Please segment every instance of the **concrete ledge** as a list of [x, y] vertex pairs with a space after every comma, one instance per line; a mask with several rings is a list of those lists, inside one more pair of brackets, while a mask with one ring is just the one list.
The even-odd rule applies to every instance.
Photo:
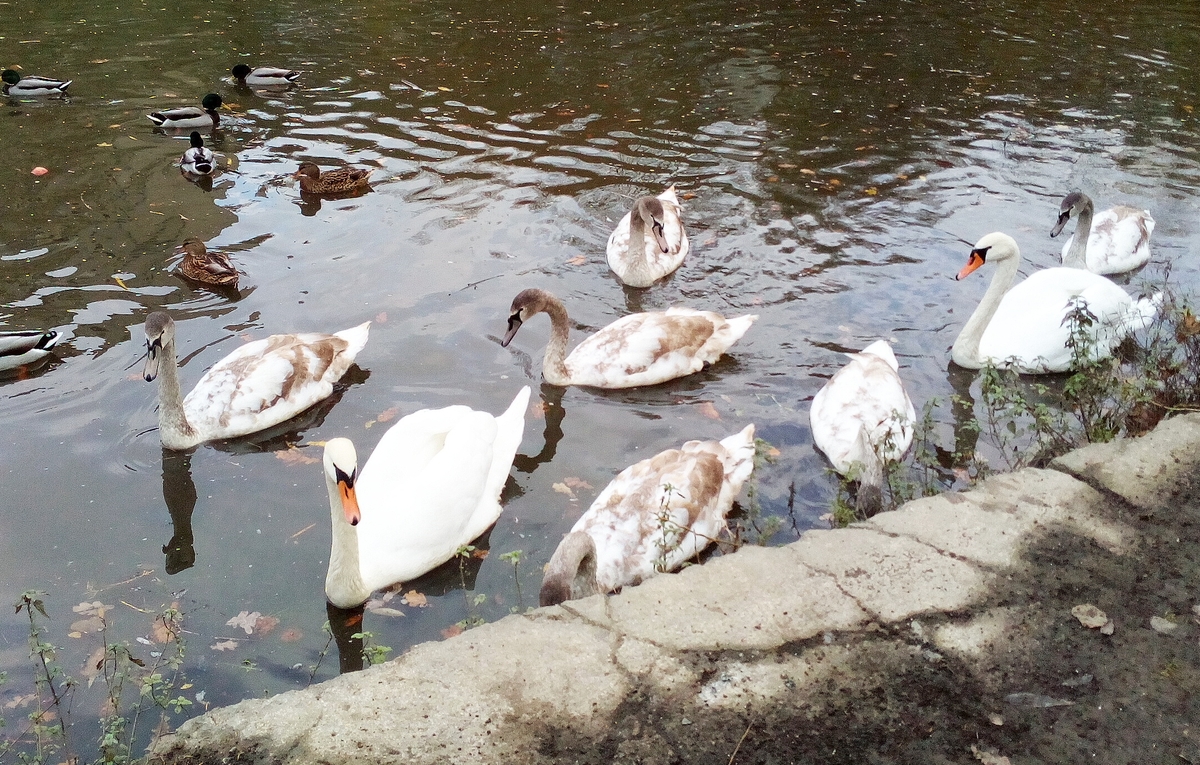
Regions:
[[[921, 499], [845, 530], [809, 532], [787, 548], [747, 548], [611, 596], [599, 596], [500, 620], [446, 641], [419, 645], [390, 663], [272, 699], [247, 701], [194, 718], [155, 746], [153, 761], [191, 763], [494, 763], [965, 762], [1018, 754], [1012, 762], [1200, 761], [1200, 623], [1200, 556], [1199, 415], [1171, 419], [1142, 439], [1088, 447], [1058, 459], [1051, 470], [1027, 470], [988, 479], [970, 492]], [[1082, 626], [1070, 610], [1083, 602], [1101, 607], [1117, 626], [1112, 637]]]

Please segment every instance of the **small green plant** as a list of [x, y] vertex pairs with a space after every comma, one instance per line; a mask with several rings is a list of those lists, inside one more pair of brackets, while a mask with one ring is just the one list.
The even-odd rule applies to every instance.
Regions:
[[74, 680], [64, 675], [56, 660], [56, 647], [44, 639], [45, 627], [35, 614], [35, 610], [45, 620], [49, 619], [43, 599], [45, 592], [31, 590], [23, 593], [14, 605], [16, 614], [25, 612], [29, 621], [28, 636], [30, 655], [35, 667], [34, 679], [36, 708], [28, 715], [26, 728], [0, 747], [0, 758], [18, 743], [32, 736], [33, 752], [18, 752], [18, 759], [28, 763], [46, 763], [61, 750], [66, 733], [65, 715], [69, 712], [69, 699], [75, 687]]
[[500, 558], [508, 562], [512, 565], [517, 594], [518, 605], [513, 607], [513, 612], [518, 611], [523, 602], [521, 587], [520, 575], [518, 569], [523, 556], [523, 550], [515, 550], [501, 554]]
[[362, 649], [362, 656], [367, 666], [372, 666], [377, 664], [381, 664], [387, 661], [387, 656], [392, 652], [392, 648], [378, 644], [373, 633], [365, 631], [355, 633], [351, 635], [351, 639], [361, 641]]
[[[737, 518], [737, 522], [731, 525], [732, 546], [735, 550], [746, 544], [767, 545], [772, 537], [781, 530], [784, 524], [784, 519], [776, 515], [764, 516], [761, 504], [758, 477], [764, 465], [774, 463], [779, 452], [773, 445], [761, 438], [756, 438], [752, 472], [746, 483], [746, 507], [740, 507], [740, 512], [730, 514]], [[794, 495], [794, 483], [791, 488]]]

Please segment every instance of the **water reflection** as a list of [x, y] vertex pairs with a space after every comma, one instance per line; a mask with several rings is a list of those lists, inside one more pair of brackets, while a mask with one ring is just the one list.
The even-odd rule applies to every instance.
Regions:
[[171, 539], [161, 548], [166, 557], [165, 568], [168, 575], [174, 575], [195, 565], [196, 555], [193, 543], [192, 518], [198, 496], [191, 472], [191, 458], [194, 450], [176, 451], [162, 448], [162, 480], [163, 498], [170, 516], [173, 533]]
[[[533, 473], [539, 465], [548, 464], [553, 460], [559, 443], [564, 435], [562, 424], [566, 416], [562, 401], [566, 388], [542, 382], [539, 391], [540, 405], [543, 422], [542, 438], [543, 442], [541, 450], [535, 455], [517, 454], [514, 459], [513, 466], [517, 471], [528, 474]], [[516, 482], [510, 480], [506, 488], [506, 492], [501, 501], [503, 505], [514, 496], [521, 496], [516, 490], [508, 494], [508, 487]]]
[[342, 609], [326, 601], [326, 611], [329, 627], [334, 639], [339, 659], [339, 675], [364, 669], [363, 643], [363, 634], [364, 607], [360, 606], [350, 609]]

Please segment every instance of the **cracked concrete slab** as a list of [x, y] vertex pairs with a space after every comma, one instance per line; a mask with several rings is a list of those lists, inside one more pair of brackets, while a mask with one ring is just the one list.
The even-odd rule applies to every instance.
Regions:
[[1124, 439], [1110, 443], [1089, 445], [1053, 460], [1051, 466], [1113, 493], [1140, 509], [1152, 511], [1173, 511], [1179, 509], [1179, 498], [1195, 493], [1200, 473], [1200, 413], [1191, 413], [1164, 421], [1151, 432], [1137, 439]]
[[[1056, 461], [1053, 468], [991, 477], [969, 492], [922, 499], [848, 529], [811, 532], [781, 549], [749, 547], [609, 596], [598, 596], [503, 619], [442, 642], [422, 644], [384, 665], [270, 699], [250, 700], [194, 718], [157, 743], [150, 761], [181, 763], [547, 763], [912, 762], [971, 763], [981, 750], [1022, 762], [1199, 762], [1200, 708], [1200, 487], [1190, 479], [1200, 458], [1200, 416], [1171, 420], [1140, 441], [1086, 448]], [[1115, 621], [1114, 635], [1086, 628], [1070, 612], [1080, 603], [1095, 603]]]

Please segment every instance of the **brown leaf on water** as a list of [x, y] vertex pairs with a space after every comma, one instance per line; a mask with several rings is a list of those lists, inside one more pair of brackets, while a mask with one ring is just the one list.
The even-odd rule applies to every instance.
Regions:
[[532, 403], [530, 407], [529, 414], [536, 420], [544, 420], [547, 407], [545, 401], [537, 401]]
[[817, 172], [815, 170], [808, 168], [801, 168], [800, 173], [804, 175], [813, 176], [817, 175]]
[[100, 619], [95, 617], [91, 617], [86, 619], [76, 621], [71, 624], [70, 628], [73, 632], [82, 633], [97, 632], [103, 629], [105, 623]]
[[564, 483], [560, 482], [552, 483], [552, 488], [555, 492], [568, 495], [573, 499], [575, 498], [574, 491]]
[[692, 192], [684, 192], [679, 195], [679, 197], [684, 200], [689, 200], [694, 199], [698, 196]]
[[275, 452], [275, 457], [289, 465], [300, 465], [315, 464], [321, 460], [315, 456], [311, 456], [293, 445], [289, 445], [287, 449]]
[[478, 560], [485, 560], [489, 554], [489, 550], [477, 548], [471, 551], [471, 557], [472, 557]]
[[218, 642], [210, 646], [211, 650], [218, 651], [230, 651], [236, 649], [239, 641], [231, 639], [227, 639]]
[[569, 487], [573, 489], [591, 489], [594, 487], [586, 481], [577, 477], [568, 477], [564, 479], [564, 483]]
[[9, 710], [25, 706], [36, 700], [37, 695], [32, 693], [25, 695], [17, 695], [4, 704], [3, 708]]
[[698, 408], [701, 414], [710, 419], [716, 420], [720, 420], [721, 416], [713, 403], [708, 401], [698, 403]]
[[388, 319], [388, 314], [385, 312], [380, 312], [374, 317], [374, 322], [379, 324], [386, 323]]
[[255, 623], [255, 631], [260, 635], [266, 635], [273, 631], [278, 625], [280, 620], [276, 617], [272, 616], [260, 616]]
[[583, 265], [587, 262], [587, 258], [582, 255], [578, 255], [566, 261], [568, 265], [577, 266]]
[[303, 633], [300, 629], [294, 628], [287, 628], [282, 630], [279, 636], [280, 641], [286, 643], [291, 643], [298, 642], [303, 639]]
[[1200, 321], [1192, 314], [1190, 310], [1185, 309], [1184, 313], [1176, 328], [1176, 338], [1179, 342], [1183, 342], [1187, 338], [1200, 334]]
[[80, 675], [87, 680], [87, 686], [90, 688], [101, 672], [105, 655], [105, 650], [102, 646], [96, 648], [88, 657], [85, 661], [80, 671]]
[[260, 612], [248, 612], [243, 610], [236, 616], [227, 621], [225, 625], [243, 629], [248, 636], [254, 632], [257, 621], [261, 616]]
[[395, 418], [399, 412], [399, 407], [392, 407], [385, 410], [377, 416], [376, 421], [382, 423], [387, 422]]
[[113, 606], [105, 604], [98, 600], [89, 602], [85, 601], [73, 607], [72, 612], [83, 615], [92, 615], [102, 619], [105, 615], [107, 611], [111, 610]]
[[463, 628], [456, 624], [441, 630], [441, 634], [443, 638], [448, 639], [462, 634]]
[[428, 605], [426, 596], [414, 590], [410, 590], [402, 597], [402, 603], [411, 607], [425, 607]]

